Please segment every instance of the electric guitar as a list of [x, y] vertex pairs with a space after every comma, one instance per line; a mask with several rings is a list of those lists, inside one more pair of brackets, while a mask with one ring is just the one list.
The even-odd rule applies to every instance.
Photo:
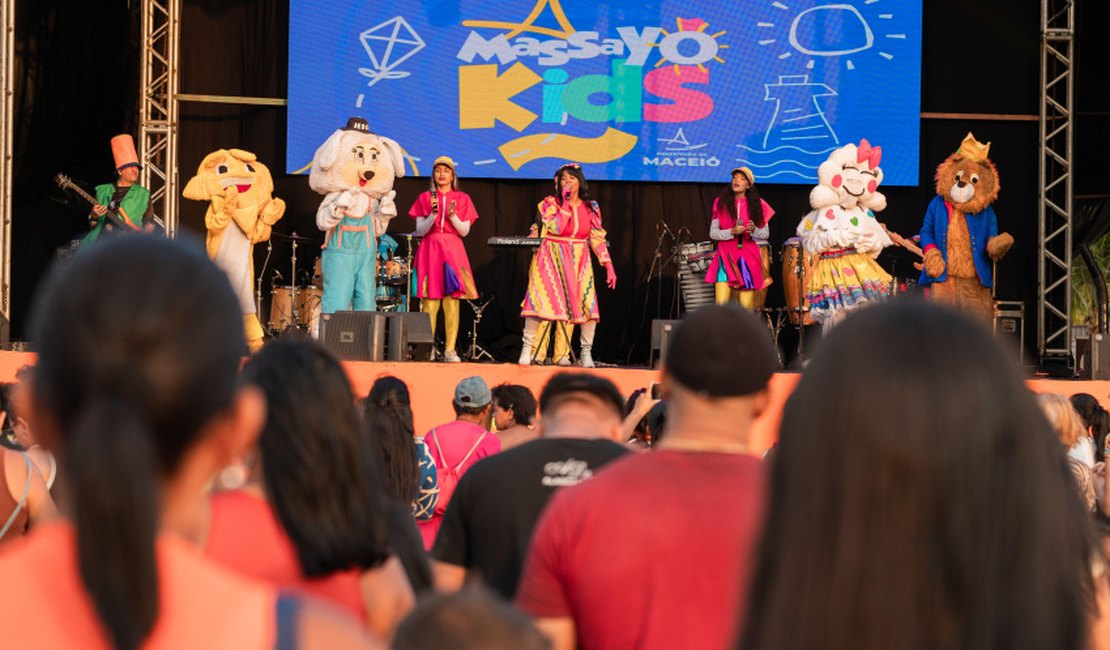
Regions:
[[[95, 198], [86, 192], [66, 175], [59, 173], [54, 177], [54, 181], [60, 188], [72, 190], [82, 198], [93, 206], [101, 205]], [[133, 230], [141, 230], [141, 226], [137, 226], [121, 215], [118, 211], [118, 206], [115, 201], [106, 206], [107, 211], [105, 217], [112, 225], [123, 228]], [[160, 218], [154, 216], [154, 222], [164, 230], [165, 226]]]

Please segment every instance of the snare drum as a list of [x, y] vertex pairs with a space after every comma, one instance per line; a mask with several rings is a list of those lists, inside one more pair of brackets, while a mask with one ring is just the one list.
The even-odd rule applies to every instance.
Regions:
[[[283, 286], [274, 289], [271, 294], [271, 312], [269, 324], [270, 329], [276, 331], [282, 331], [299, 326], [314, 328], [320, 316], [322, 292], [320, 288], [313, 286], [301, 287]], [[296, 309], [296, 316], [294, 319], [294, 305]]]
[[409, 270], [407, 260], [400, 258], [391, 258], [382, 262], [381, 269], [381, 276], [385, 278], [397, 278], [408, 275]]
[[[806, 289], [807, 281], [812, 271], [814, 257], [804, 253], [799, 237], [791, 237], [786, 241], [782, 250], [782, 279], [787, 311], [790, 323], [797, 326], [800, 320], [804, 325], [809, 325], [815, 322], [809, 314], [809, 305], [806, 295]], [[800, 278], [796, 266], [800, 258], [802, 265], [802, 274]], [[799, 308], [804, 309], [804, 319], [800, 319]]]

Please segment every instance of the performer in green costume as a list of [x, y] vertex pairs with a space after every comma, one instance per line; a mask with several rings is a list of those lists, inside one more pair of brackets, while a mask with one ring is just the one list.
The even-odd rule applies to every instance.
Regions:
[[[82, 242], [82, 246], [94, 244], [103, 237], [116, 236], [124, 232], [153, 231], [154, 216], [150, 206], [150, 191], [137, 183], [140, 167], [132, 136], [125, 134], [112, 138], [111, 143], [118, 179], [114, 184], [102, 184], [95, 188], [97, 204], [89, 215], [91, 229]], [[113, 206], [115, 211], [123, 220], [124, 226], [115, 223], [107, 214], [108, 206]]]

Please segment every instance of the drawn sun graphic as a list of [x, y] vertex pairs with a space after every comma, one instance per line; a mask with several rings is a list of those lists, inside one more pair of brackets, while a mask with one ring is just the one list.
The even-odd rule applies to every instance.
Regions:
[[[675, 45], [663, 44], [673, 39], [668, 39], [662, 43], [653, 43], [652, 47], [661, 47], [661, 59], [655, 64], [656, 68], [668, 63], [673, 65], [675, 73], [679, 74], [679, 66], [695, 66], [704, 73], [705, 69], [704, 63], [713, 60], [719, 63], [726, 62], [718, 56], [719, 50], [730, 48], [727, 44], [720, 43], [717, 39], [726, 33], [725, 29], [711, 35], [705, 33], [710, 24], [699, 18], [686, 19], [676, 18], [677, 29], [675, 33], [682, 36]], [[672, 34], [664, 29], [662, 29], [664, 38]]]
[[[851, 56], [874, 50], [887, 61], [894, 58], [892, 54], [882, 50], [882, 41], [877, 41], [875, 30], [863, 13], [872, 14], [877, 26], [894, 18], [893, 13], [878, 13], [870, 8], [881, 0], [862, 0], [864, 11], [852, 4], [842, 3], [818, 5], [799, 11], [778, 0], [770, 4], [777, 11], [772, 14], [782, 15], [782, 20], [758, 22], [757, 27], [766, 31], [766, 36], [758, 41], [759, 45], [788, 48], [777, 56], [784, 61], [794, 55], [809, 57], [805, 67], [812, 70], [818, 58], [830, 59], [843, 58], [845, 67], [849, 70], [855, 70], [856, 66]], [[906, 33], [882, 33], [882, 39], [903, 40], [907, 39]]]

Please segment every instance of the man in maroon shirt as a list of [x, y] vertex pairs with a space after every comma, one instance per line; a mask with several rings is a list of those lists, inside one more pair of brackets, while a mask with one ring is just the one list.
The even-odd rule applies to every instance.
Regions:
[[666, 435], [653, 451], [616, 460], [589, 481], [560, 491], [550, 502], [535, 531], [516, 601], [555, 642], [555, 648], [685, 648], [709, 649], [731, 647], [736, 637], [751, 567], [748, 562], [762, 522], [764, 502], [764, 471], [760, 461], [748, 453], [748, 427], [768, 403], [767, 385], [776, 365], [768, 330], [755, 316], [734, 306], [706, 306], [689, 316], [676, 330], [664, 364], [662, 386], [668, 409]]

